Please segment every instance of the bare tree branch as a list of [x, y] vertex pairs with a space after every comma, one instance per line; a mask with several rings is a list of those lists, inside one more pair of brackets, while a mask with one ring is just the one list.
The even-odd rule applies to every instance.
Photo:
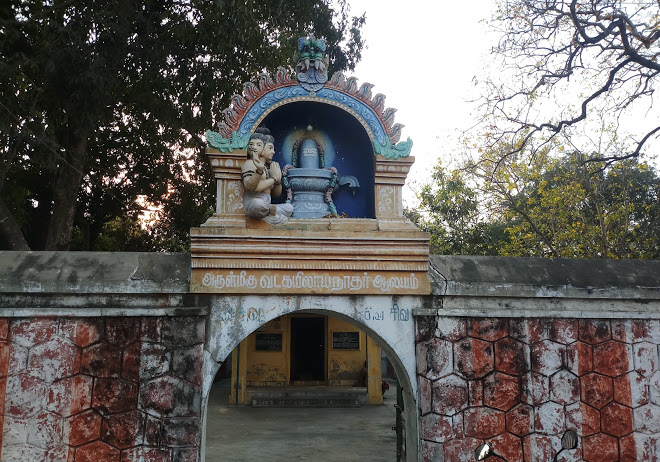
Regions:
[[[489, 80], [482, 100], [483, 120], [479, 127], [490, 149], [505, 141], [513, 148], [502, 156], [514, 155], [527, 148], [537, 151], [559, 135], [570, 140], [578, 127], [589, 127], [595, 114], [604, 114], [612, 121], [608, 126], [621, 127], [621, 121], [632, 114], [640, 103], [652, 108], [656, 82], [660, 69], [660, 3], [652, 0], [529, 0], [509, 0], [501, 2], [493, 24], [502, 35], [493, 51], [502, 67], [495, 80]], [[602, 152], [592, 160], [610, 163], [640, 156], [659, 129], [654, 128], [638, 135], [625, 152]], [[607, 79], [593, 90], [593, 82], [601, 81], [605, 74]]]

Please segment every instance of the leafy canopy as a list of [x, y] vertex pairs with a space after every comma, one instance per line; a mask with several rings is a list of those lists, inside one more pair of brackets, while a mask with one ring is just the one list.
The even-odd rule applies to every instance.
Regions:
[[[350, 17], [347, 3], [322, 0], [155, 0], [106, 2], [29, 0], [7, 0], [0, 5], [0, 247], [18, 249], [66, 249], [73, 248], [93, 249], [105, 230], [134, 229], [145, 202], [161, 208], [160, 215], [169, 226], [158, 229], [159, 242], [144, 245], [180, 249], [181, 230], [200, 223], [212, 204], [212, 177], [201, 153], [204, 144], [199, 134], [217, 124], [232, 95], [261, 71], [275, 72], [276, 66], [290, 64], [297, 38], [312, 32], [327, 39], [331, 71], [354, 68], [364, 43], [359, 32], [365, 17]], [[199, 207], [200, 213], [180, 213], [171, 207]], [[109, 239], [98, 245], [107, 249]], [[121, 249], [121, 239], [114, 240]]]
[[502, 151], [512, 150], [512, 146], [502, 146], [500, 151], [486, 152], [475, 162], [467, 162], [452, 171], [439, 164], [435, 169], [434, 178], [419, 192], [420, 212], [410, 215], [423, 229], [431, 233], [431, 244], [433, 253], [549, 257], [660, 259], [660, 178], [655, 170], [635, 159], [629, 159], [607, 168], [593, 158], [587, 159], [576, 153], [558, 154], [547, 149], [533, 156], [523, 151], [502, 161]]

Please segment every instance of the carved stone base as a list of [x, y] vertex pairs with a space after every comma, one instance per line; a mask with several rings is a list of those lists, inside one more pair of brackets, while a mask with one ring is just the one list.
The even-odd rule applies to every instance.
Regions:
[[409, 221], [399, 220], [338, 219], [305, 220], [290, 219], [287, 223], [273, 227], [261, 220], [247, 220], [247, 229], [202, 227], [191, 229], [192, 257], [191, 291], [201, 293], [251, 294], [256, 293], [291, 294], [429, 294], [431, 289], [428, 273], [429, 236], [416, 228]]

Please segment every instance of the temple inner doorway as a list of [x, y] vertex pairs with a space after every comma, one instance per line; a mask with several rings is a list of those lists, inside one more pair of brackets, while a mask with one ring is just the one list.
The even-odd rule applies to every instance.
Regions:
[[386, 462], [406, 459], [400, 456], [401, 436], [395, 432], [402, 403], [397, 403], [398, 380], [378, 341], [371, 337], [356, 323], [330, 314], [309, 312], [286, 314], [264, 323], [241, 341], [218, 372], [207, 401], [204, 461], [228, 460], [239, 462], [262, 460], [281, 462], [292, 460]]
[[310, 317], [306, 316], [298, 317], [291, 317], [291, 384], [326, 384], [326, 378], [325, 373], [326, 369], [325, 342], [326, 332], [325, 317]]

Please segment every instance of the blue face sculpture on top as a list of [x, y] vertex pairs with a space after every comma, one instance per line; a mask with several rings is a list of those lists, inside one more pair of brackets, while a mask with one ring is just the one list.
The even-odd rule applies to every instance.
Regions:
[[326, 44], [324, 39], [317, 39], [312, 35], [308, 38], [299, 38], [298, 46], [299, 52], [296, 66], [297, 78], [301, 86], [309, 91], [317, 91], [321, 89], [328, 80], [327, 74], [328, 58], [324, 54], [326, 50]]

